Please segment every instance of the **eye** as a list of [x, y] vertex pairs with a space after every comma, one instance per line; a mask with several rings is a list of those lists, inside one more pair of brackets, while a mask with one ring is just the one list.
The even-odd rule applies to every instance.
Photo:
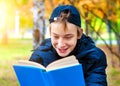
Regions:
[[54, 39], [58, 39], [60, 37], [55, 35], [53, 37]]
[[64, 38], [69, 39], [70, 39], [74, 36], [69, 35], [71, 36], [67, 36]]

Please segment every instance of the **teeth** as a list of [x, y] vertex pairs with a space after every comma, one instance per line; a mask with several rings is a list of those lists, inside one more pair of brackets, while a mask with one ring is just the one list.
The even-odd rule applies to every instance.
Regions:
[[60, 52], [65, 52], [67, 50], [65, 49], [60, 49]]

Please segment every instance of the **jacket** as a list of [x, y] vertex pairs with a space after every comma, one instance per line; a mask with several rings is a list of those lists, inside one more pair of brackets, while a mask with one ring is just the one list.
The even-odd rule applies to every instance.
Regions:
[[[83, 70], [85, 81], [86, 86], [107, 86], [107, 82], [106, 77], [107, 79], [106, 73], [106, 69], [107, 65], [106, 56], [104, 52], [99, 48], [95, 46], [95, 44], [91, 38], [83, 34], [81, 38], [81, 39], [78, 40], [75, 48], [70, 54], [71, 55], [75, 55], [79, 62], [80, 64], [81, 62]], [[51, 41], [51, 39], [49, 38], [42, 42], [39, 48], [35, 50], [34, 51], [31, 56], [29, 60], [32, 61], [34, 61], [44, 65], [45, 66], [46, 66], [52, 62], [56, 60], [60, 59], [60, 55], [59, 57], [55, 50], [52, 46]]]

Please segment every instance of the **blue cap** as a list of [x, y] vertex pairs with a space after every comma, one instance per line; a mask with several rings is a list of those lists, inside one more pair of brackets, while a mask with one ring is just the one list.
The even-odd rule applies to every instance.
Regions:
[[51, 24], [53, 21], [54, 23], [54, 18], [59, 17], [61, 13], [62, 12], [66, 10], [69, 10], [70, 14], [70, 15], [67, 20], [67, 21], [80, 27], [81, 27], [81, 20], [79, 11], [77, 10], [78, 9], [71, 5], [62, 5], [57, 7], [53, 10], [53, 11], [49, 20]]

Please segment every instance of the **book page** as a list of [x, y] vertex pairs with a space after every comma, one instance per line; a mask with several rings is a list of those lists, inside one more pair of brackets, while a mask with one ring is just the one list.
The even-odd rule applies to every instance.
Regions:
[[19, 65], [32, 66], [41, 68], [42, 69], [46, 70], [46, 68], [42, 65], [38, 63], [32, 61], [20, 60], [18, 62], [18, 66]]
[[71, 55], [73, 56], [66, 57], [55, 61], [49, 64], [46, 68], [47, 71], [53, 70], [66, 67], [71, 66], [78, 65], [79, 63], [75, 56]]

